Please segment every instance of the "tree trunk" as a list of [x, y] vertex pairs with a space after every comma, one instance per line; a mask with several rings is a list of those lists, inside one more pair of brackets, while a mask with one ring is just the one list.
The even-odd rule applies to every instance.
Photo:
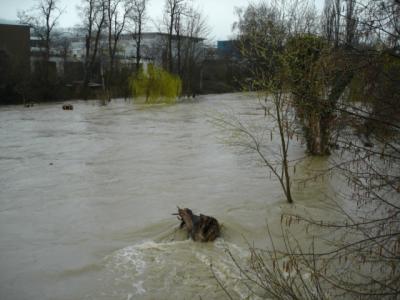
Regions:
[[140, 67], [141, 55], [141, 45], [142, 25], [140, 20], [139, 19], [138, 30], [138, 35], [136, 38], [136, 72], [138, 72]]
[[288, 203], [293, 203], [293, 199], [291, 193], [291, 186], [289, 170], [288, 151], [288, 144], [285, 139], [286, 131], [283, 124], [282, 115], [281, 103], [282, 99], [282, 95], [276, 95], [277, 99], [276, 100], [275, 105], [277, 120], [279, 131], [281, 142], [282, 160], [283, 178], [280, 179], [282, 187], [284, 191]]
[[322, 156], [330, 154], [329, 137], [331, 131], [327, 129], [330, 127], [329, 124], [323, 124], [330, 120], [322, 118], [319, 113], [311, 113], [308, 118], [308, 127], [306, 131], [307, 149], [311, 155]]
[[89, 33], [86, 37], [86, 46], [85, 65], [84, 71], [83, 90], [83, 99], [86, 100], [87, 100], [88, 96], [88, 85], [90, 78], [90, 69], [89, 71], [90, 65], [90, 54], [91, 34], [91, 25], [89, 25]]
[[168, 51], [167, 55], [168, 63], [168, 71], [171, 72], [172, 72], [173, 67], [172, 54], [172, 40], [174, 21], [174, 13], [171, 13], [170, 20], [169, 32], [168, 39]]

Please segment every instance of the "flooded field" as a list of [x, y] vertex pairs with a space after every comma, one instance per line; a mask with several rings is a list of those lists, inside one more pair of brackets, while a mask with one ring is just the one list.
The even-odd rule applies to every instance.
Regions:
[[[207, 95], [172, 106], [141, 106], [122, 99], [114, 100], [104, 107], [97, 101], [74, 101], [74, 111], [63, 111], [60, 103], [37, 105], [31, 108], [10, 105], [0, 109], [0, 299], [218, 299], [225, 296], [209, 269], [211, 262], [215, 272], [238, 298], [247, 297], [246, 289], [237, 282], [238, 270], [224, 250], [228, 247], [237, 258], [245, 262], [248, 254], [246, 240], [261, 246], [267, 244], [266, 225], [279, 226], [281, 212], [288, 208], [277, 182], [270, 179], [267, 170], [255, 161], [253, 155], [228, 146], [222, 140], [223, 133], [210, 121], [217, 112], [231, 112], [245, 116], [264, 117], [256, 98], [248, 94]], [[214, 243], [200, 244], [186, 239], [186, 235], [178, 230], [179, 223], [172, 214], [178, 206], [191, 208], [194, 212], [215, 216], [223, 225], [222, 236]], [[312, 188], [299, 190], [295, 193], [296, 206], [320, 209], [319, 199], [330, 190], [330, 183], [321, 183]], [[303, 147], [294, 147], [293, 156], [303, 156]], [[315, 159], [316, 165], [325, 163]]]

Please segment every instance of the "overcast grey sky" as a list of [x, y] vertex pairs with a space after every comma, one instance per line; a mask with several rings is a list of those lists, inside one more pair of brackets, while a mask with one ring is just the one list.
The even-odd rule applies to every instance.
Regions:
[[[249, 0], [192, 0], [194, 6], [199, 8], [206, 17], [211, 30], [210, 37], [213, 41], [227, 39], [231, 34], [231, 29], [232, 23], [236, 20], [235, 11], [235, 7], [245, 7], [249, 2]], [[0, 0], [0, 19], [17, 20], [17, 11], [31, 8], [36, 2], [35, 0]], [[59, 26], [64, 27], [71, 27], [79, 23], [79, 13], [76, 7], [81, 3], [81, 0], [60, 0], [60, 7], [64, 8], [65, 12], [60, 19]], [[165, 0], [149, 0], [148, 14], [150, 18], [156, 22], [161, 19], [162, 11], [164, 6]], [[324, 0], [317, 0], [318, 2], [322, 2]]]

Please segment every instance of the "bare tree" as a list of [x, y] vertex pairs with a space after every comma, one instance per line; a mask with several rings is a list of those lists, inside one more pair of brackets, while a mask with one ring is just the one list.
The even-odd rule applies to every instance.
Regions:
[[61, 33], [61, 32], [54, 34], [53, 40], [52, 45], [53, 43], [53, 49], [55, 49], [56, 50], [58, 55], [63, 59], [63, 64], [65, 65], [70, 54], [71, 46], [71, 41], [69, 37], [65, 35], [67, 33], [65, 32]]
[[145, 24], [146, 20], [146, 9], [148, 0], [132, 0], [132, 8], [131, 13], [129, 17], [133, 22], [134, 30], [132, 36], [135, 42], [136, 48], [136, 71], [139, 71], [142, 55], [141, 47], [142, 41], [142, 36], [143, 28]]
[[[49, 79], [49, 65], [53, 31], [63, 11], [58, 7], [58, 0], [38, 0], [37, 5], [30, 10], [18, 12], [18, 17], [20, 20], [20, 22], [30, 25], [33, 29], [35, 35], [39, 37], [44, 46], [43, 56], [42, 73], [44, 84], [48, 87]], [[45, 97], [48, 97], [47, 92]]]
[[181, 68], [182, 62], [182, 26], [184, 15], [184, 11], [185, 7], [181, 7], [177, 12], [175, 20], [174, 31], [176, 35], [176, 42], [177, 60], [176, 58], [177, 64], [176, 71], [179, 76], [182, 77], [182, 66]]
[[[265, 111], [263, 124], [246, 122], [234, 116], [225, 115], [215, 118], [215, 124], [225, 131], [230, 133], [227, 143], [233, 146], [242, 148], [255, 153], [261, 162], [270, 172], [270, 177], [274, 176], [278, 181], [281, 188], [288, 203], [293, 203], [291, 170], [294, 166], [294, 162], [289, 159], [289, 151], [292, 140], [296, 133], [296, 129], [295, 116], [291, 110], [290, 97], [278, 88], [271, 93], [272, 86], [268, 86], [268, 93], [259, 93], [259, 103]], [[277, 138], [276, 147], [268, 144], [275, 138]]]
[[166, 0], [165, 5], [164, 18], [164, 22], [167, 28], [167, 58], [166, 56], [167, 61], [166, 63], [168, 71], [171, 72], [173, 71], [173, 39], [174, 31], [176, 28], [176, 23], [179, 16], [182, 12], [184, 5], [185, 0]]
[[345, 27], [345, 45], [350, 46], [354, 45], [356, 36], [357, 23], [356, 14], [356, 1], [354, 0], [347, 0], [346, 3], [346, 14], [345, 18], [346, 22]]
[[239, 20], [235, 25], [239, 32], [238, 39], [242, 56], [246, 59], [248, 71], [251, 76], [251, 85], [263, 95], [261, 103], [266, 116], [273, 120], [274, 124], [265, 123], [265, 130], [270, 134], [262, 133], [261, 137], [277, 135], [279, 148], [274, 150], [265, 145], [265, 140], [258, 138], [255, 132], [250, 129], [245, 129], [241, 126], [235, 126], [250, 138], [245, 144], [257, 154], [265, 165], [278, 180], [288, 202], [292, 203], [293, 199], [291, 190], [292, 186], [290, 170], [290, 162], [288, 154], [289, 146], [296, 129], [294, 115], [291, 109], [291, 97], [284, 89], [285, 84], [284, 67], [284, 56], [283, 47], [290, 31], [285, 21], [286, 16], [280, 7], [262, 3], [256, 4], [250, 4], [245, 11], [238, 11]]
[[207, 38], [209, 34], [209, 28], [206, 19], [200, 11], [192, 7], [188, 7], [186, 10], [183, 21], [181, 32], [184, 34], [181, 42], [181, 49], [178, 51], [179, 55], [178, 60], [183, 60], [177, 65], [181, 66], [181, 71], [180, 75], [182, 78], [185, 90], [187, 94], [195, 93], [196, 87], [196, 79], [200, 81], [199, 86], [201, 83], [201, 70], [202, 66], [201, 64], [204, 59], [204, 53], [203, 40]]
[[347, 47], [353, 46], [357, 38], [356, 33], [357, 29], [358, 19], [357, 15], [360, 13], [356, 0], [349, 0], [345, 1], [339, 0], [326, 0], [325, 3], [323, 19], [323, 30], [324, 34], [328, 41], [328, 42], [332, 43], [335, 48], [337, 48], [341, 45], [347, 45]]
[[106, 22], [108, 30], [108, 52], [109, 64], [107, 81], [108, 91], [108, 98], [110, 99], [111, 95], [110, 90], [111, 80], [113, 76], [115, 66], [115, 62], [118, 44], [120, 40], [121, 35], [126, 28], [127, 20], [130, 13], [131, 13], [132, 7], [130, 3], [126, 1], [122, 0], [106, 0]]
[[386, 1], [380, 2], [371, 0], [369, 1], [359, 1], [355, 2], [356, 11], [358, 28], [357, 28], [360, 34], [362, 42], [371, 45], [381, 44], [393, 49], [399, 46], [400, 27], [399, 23], [400, 15], [400, 3], [397, 1]]
[[52, 40], [52, 36], [53, 30], [57, 23], [62, 12], [58, 6], [58, 0], [38, 0], [36, 6], [29, 10], [25, 11], [18, 11], [18, 17], [21, 23], [29, 24], [33, 29], [35, 34], [41, 39], [44, 44], [45, 51], [43, 52], [45, 61], [48, 62], [50, 57], [50, 51]]
[[341, 13], [342, 5], [343, 4], [342, 0], [326, 0], [324, 10], [324, 29], [328, 42], [332, 42], [332, 43], [336, 49], [340, 43], [341, 33], [342, 17]]
[[[238, 38], [242, 55], [246, 62], [246, 66], [251, 77], [251, 85], [254, 89], [264, 93], [264, 101], [260, 101], [265, 111], [265, 115], [269, 115], [275, 122], [275, 127], [279, 140], [279, 151], [271, 151], [270, 156], [263, 151], [264, 147], [263, 142], [255, 138], [254, 133], [248, 130], [241, 130], [251, 138], [246, 144], [258, 154], [264, 163], [278, 180], [288, 202], [292, 204], [293, 198], [291, 190], [292, 184], [290, 170], [292, 166], [288, 154], [290, 143], [292, 139], [299, 131], [296, 121], [295, 98], [289, 89], [289, 60], [296, 54], [286, 52], [286, 45], [294, 36], [305, 33], [299, 31], [301, 27], [307, 32], [312, 31], [311, 22], [304, 20], [313, 14], [307, 14], [308, 6], [303, 6], [306, 11], [296, 10], [298, 2], [290, 3], [285, 2], [280, 5], [272, 5], [262, 2], [258, 4], [252, 4], [244, 11], [239, 11], [239, 20], [235, 25], [239, 32]], [[319, 121], [310, 118], [304, 123], [310, 126], [319, 125]], [[306, 26], [299, 26], [304, 23]], [[305, 68], [300, 68], [303, 72]]]
[[100, 41], [101, 34], [104, 28], [105, 21], [106, 15], [106, 5], [105, 0], [83, 0], [83, 23], [85, 27], [86, 32], [85, 39], [85, 69], [83, 85], [84, 93], [84, 97], [87, 97], [87, 91], [88, 84], [91, 79], [94, 66], [97, 58]]
[[341, 0], [334, 0], [332, 1], [332, 5], [331, 7], [333, 16], [334, 30], [333, 29], [334, 37], [334, 46], [337, 47], [338, 47], [339, 44], [341, 24]]

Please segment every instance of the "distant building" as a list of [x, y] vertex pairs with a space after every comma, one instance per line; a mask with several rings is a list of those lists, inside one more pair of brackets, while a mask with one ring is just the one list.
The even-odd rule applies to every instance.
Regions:
[[[15, 62], [24, 67], [27, 73], [34, 72], [40, 66], [45, 56], [45, 43], [41, 38], [35, 35], [33, 29], [26, 25], [20, 25], [16, 22], [11, 22], [3, 25], [0, 19], [0, 60], [15, 63]], [[50, 51], [49, 61], [47, 63], [51, 70], [71, 80], [82, 80], [86, 51], [86, 40], [83, 29], [76, 29], [58, 29], [54, 30]], [[143, 32], [141, 38], [141, 63], [146, 68], [149, 63], [159, 66], [166, 66], [167, 50], [166, 48], [168, 36], [166, 33], [153, 32]], [[203, 38], [180, 36], [179, 39], [175, 34], [172, 38], [172, 56], [177, 60], [178, 52], [178, 41], [180, 42], [181, 48], [181, 59], [183, 59], [188, 53], [198, 61], [202, 60], [207, 56], [207, 52]], [[134, 35], [125, 33], [121, 35], [117, 46], [116, 57], [117, 67], [127, 67], [133, 69], [136, 63], [136, 43]], [[102, 35], [99, 42], [97, 67], [108, 64], [108, 36]]]
[[[157, 32], [146, 32], [142, 34], [141, 49], [141, 56], [144, 60], [159, 66], [163, 65], [165, 63], [167, 39], [169, 34]], [[195, 37], [180, 36], [181, 49], [182, 53], [186, 51], [188, 47], [192, 46], [196, 56], [204, 56], [204, 39]], [[124, 51], [123, 56], [128, 59], [136, 59], [136, 43], [133, 38], [133, 35], [127, 35], [122, 36], [121, 43], [121, 47]], [[172, 40], [172, 56], [176, 58], [178, 50], [178, 36], [173, 35]]]
[[217, 49], [218, 57], [222, 59], [225, 58], [235, 59], [239, 59], [241, 55], [240, 54], [240, 48], [237, 40], [226, 40], [222, 41], [217, 41]]
[[[64, 72], [67, 67], [66, 64], [73, 62], [77, 62], [77, 60], [72, 57], [71, 48], [71, 44], [75, 35], [66, 28], [65, 31], [55, 30], [53, 33], [51, 44], [49, 61], [48, 63], [50, 67], [55, 69], [59, 75], [65, 75]], [[46, 51], [45, 46], [45, 41], [41, 38], [33, 34], [31, 28], [31, 37], [30, 41], [31, 59], [30, 57], [31, 65], [31, 70], [34, 71], [36, 66], [43, 60]]]
[[[166, 43], [168, 35], [164, 33], [154, 32], [143, 32], [141, 39], [141, 63], [146, 65], [146, 64], [151, 63], [160, 66], [164, 65], [166, 54]], [[116, 57], [120, 64], [125, 65], [134, 65], [136, 58], [136, 42], [132, 34], [122, 34], [118, 43]], [[86, 47], [85, 49], [86, 42], [84, 36], [71, 39], [71, 52], [72, 58], [83, 62], [85, 59]], [[193, 38], [182, 36], [181, 37], [182, 52], [183, 50], [190, 40], [195, 47], [193, 48], [197, 55], [204, 55], [204, 47], [203, 38]], [[100, 42], [100, 54], [102, 51], [105, 61], [107, 58], [107, 50], [105, 38], [102, 38]], [[177, 36], [173, 36], [172, 46], [173, 52], [173, 56], [176, 57], [177, 53], [177, 43], [178, 39]]]
[[24, 97], [25, 93], [24, 85], [30, 73], [30, 45], [29, 47], [30, 33], [29, 28], [30, 27], [7, 22], [0, 20], [0, 104], [12, 103], [19, 98]]
[[9, 23], [9, 24], [0, 21], [0, 56], [2, 61], [6, 61], [12, 65], [12, 66], [22, 70], [23, 71], [29, 72], [30, 60], [30, 30], [29, 26]]

